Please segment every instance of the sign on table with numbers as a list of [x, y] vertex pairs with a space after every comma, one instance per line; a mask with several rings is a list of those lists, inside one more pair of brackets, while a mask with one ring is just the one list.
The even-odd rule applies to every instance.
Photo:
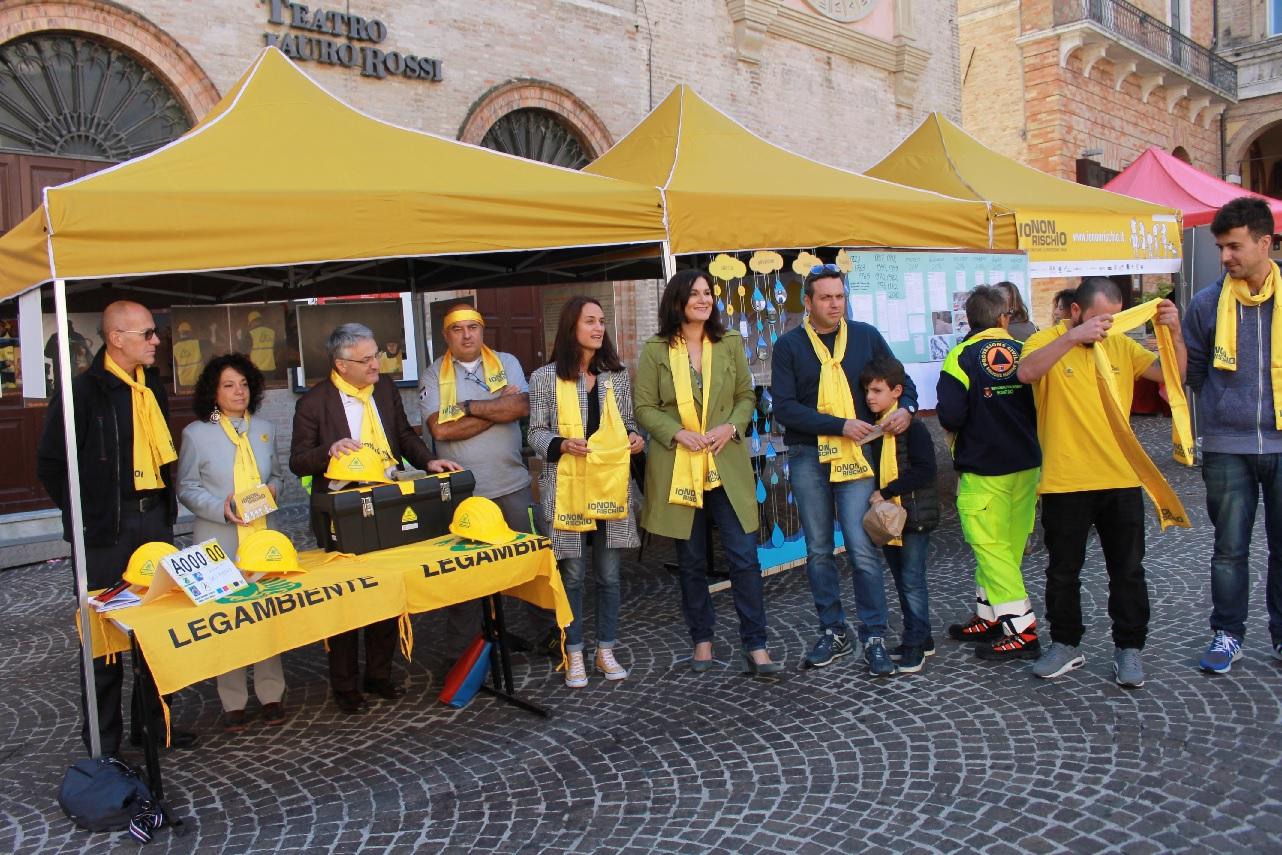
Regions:
[[160, 562], [163, 573], [156, 573], [143, 602], [147, 603], [176, 588], [181, 590], [197, 605], [225, 596], [247, 585], [245, 578], [216, 539], [212, 538], [162, 558]]

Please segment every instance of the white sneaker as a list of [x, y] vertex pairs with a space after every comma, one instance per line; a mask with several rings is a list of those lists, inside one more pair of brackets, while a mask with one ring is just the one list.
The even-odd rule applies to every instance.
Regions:
[[587, 686], [588, 682], [583, 651], [574, 651], [567, 654], [568, 662], [565, 680], [567, 687], [574, 688], [581, 688]]
[[595, 667], [604, 674], [606, 680], [613, 681], [624, 680], [628, 675], [628, 671], [619, 664], [615, 658], [611, 648], [598, 648], [596, 652]]

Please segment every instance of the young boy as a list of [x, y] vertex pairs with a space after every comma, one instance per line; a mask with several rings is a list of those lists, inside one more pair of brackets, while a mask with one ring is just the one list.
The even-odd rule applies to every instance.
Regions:
[[937, 388], [937, 416], [942, 427], [953, 434], [953, 464], [959, 475], [957, 502], [963, 535], [976, 556], [976, 610], [966, 623], [950, 625], [948, 635], [955, 640], [974, 642], [977, 658], [993, 661], [1036, 659], [1041, 651], [1034, 612], [1026, 591], [1021, 568], [1026, 542], [1033, 528], [1041, 458], [1037, 432], [1037, 415], [1030, 386], [1018, 382], [1017, 372], [1023, 345], [1008, 333], [1010, 313], [1003, 294], [995, 288], [980, 285], [968, 297], [965, 308], [973, 333], [951, 350], [943, 365]]
[[[870, 496], [870, 504], [882, 501], [896, 501], [907, 511], [907, 519], [898, 542], [882, 548], [894, 578], [903, 615], [903, 631], [900, 644], [891, 654], [900, 672], [915, 673], [922, 669], [925, 656], [934, 654], [934, 643], [931, 633], [926, 572], [929, 532], [937, 527], [939, 519], [934, 446], [928, 427], [914, 419], [906, 433], [898, 436], [885, 435], [865, 445], [865, 456], [877, 471], [879, 489]], [[859, 377], [869, 408], [882, 420], [897, 408], [907, 377], [902, 363], [892, 357], [882, 356], [869, 361]]]

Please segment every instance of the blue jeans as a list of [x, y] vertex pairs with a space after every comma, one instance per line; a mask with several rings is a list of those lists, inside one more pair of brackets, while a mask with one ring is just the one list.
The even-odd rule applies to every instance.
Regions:
[[563, 585], [573, 614], [573, 620], [566, 632], [566, 652], [575, 652], [584, 650], [583, 633], [583, 596], [590, 539], [592, 560], [596, 573], [596, 600], [597, 648], [612, 648], [616, 642], [620, 597], [620, 584], [619, 579], [622, 550], [608, 548], [606, 534], [603, 527], [594, 532], [584, 533], [579, 557], [561, 559], [558, 563]]
[[903, 616], [903, 630], [900, 642], [906, 646], [922, 646], [931, 635], [927, 582], [926, 561], [929, 549], [930, 532], [905, 532], [902, 536], [902, 546], [883, 546], [883, 552], [894, 577]]
[[819, 463], [817, 446], [797, 445], [789, 449], [790, 482], [807, 546], [807, 573], [822, 629], [845, 632], [846, 618], [841, 601], [841, 579], [834, 551], [834, 518], [840, 522], [845, 546], [845, 558], [853, 573], [856, 609], [859, 620], [859, 638], [865, 641], [870, 637], [884, 637], [887, 629], [887, 607], [884, 586], [884, 571], [880, 553], [863, 529], [862, 520], [869, 506], [869, 499], [875, 488], [875, 477], [832, 484], [829, 479], [830, 465]]
[[1249, 549], [1258, 503], [1262, 494], [1269, 555], [1267, 565], [1266, 602], [1272, 643], [1282, 642], [1282, 469], [1279, 465], [1280, 454], [1250, 455], [1203, 452], [1203, 476], [1206, 487], [1208, 512], [1215, 528], [1214, 546], [1211, 563], [1212, 629], [1227, 632], [1244, 639], [1249, 593], [1252, 582], [1249, 564]]
[[746, 651], [765, 649], [767, 634], [762, 575], [758, 559], [756, 535], [745, 532], [724, 487], [704, 493], [704, 508], [695, 510], [690, 540], [675, 542], [680, 572], [680, 584], [684, 614], [694, 644], [712, 641], [715, 614], [707, 578], [707, 519], [719, 530], [722, 550], [728, 562], [733, 602], [739, 617], [741, 643]]

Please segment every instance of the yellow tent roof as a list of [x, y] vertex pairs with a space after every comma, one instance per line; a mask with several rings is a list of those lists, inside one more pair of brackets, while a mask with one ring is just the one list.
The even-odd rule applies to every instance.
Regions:
[[44, 206], [0, 239], [0, 299], [54, 278], [87, 278], [376, 258], [656, 242], [664, 239], [661, 199], [656, 189], [549, 166], [387, 124], [364, 115], [329, 95], [274, 48], [267, 48], [209, 115], [185, 136], [146, 156], [46, 191]]
[[866, 174], [961, 198], [990, 201], [1016, 213], [1019, 247], [1029, 250], [1031, 275], [1081, 275], [1091, 273], [1172, 272], [1179, 269], [1181, 236], [1178, 211], [1055, 177], [990, 150], [939, 113], [931, 113], [909, 137]]
[[764, 141], [704, 101], [687, 86], [681, 84], [632, 131], [583, 171], [661, 188], [664, 194], [672, 252], [683, 253], [852, 245], [989, 247], [989, 207], [985, 204], [942, 197], [824, 165]]

